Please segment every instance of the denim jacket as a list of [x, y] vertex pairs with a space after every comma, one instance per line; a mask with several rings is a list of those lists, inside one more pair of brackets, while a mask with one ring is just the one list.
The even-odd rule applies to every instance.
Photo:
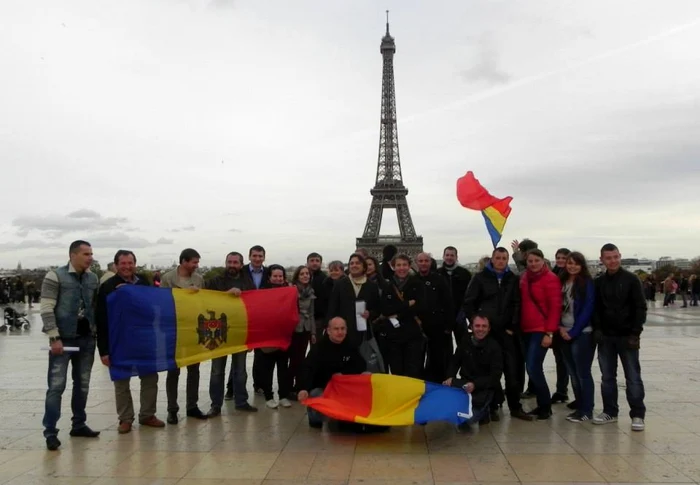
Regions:
[[[56, 303], [53, 311], [54, 319], [44, 317], [44, 332], [49, 333], [54, 324], [62, 338], [73, 338], [77, 336], [77, 330], [81, 301], [84, 305], [83, 315], [89, 322], [91, 331], [94, 336], [96, 330], [95, 313], [95, 298], [99, 285], [99, 280], [94, 273], [87, 271], [80, 274], [71, 269], [70, 265], [65, 265], [54, 270], [57, 280], [55, 299]], [[50, 298], [54, 295], [45, 295], [41, 296]]]

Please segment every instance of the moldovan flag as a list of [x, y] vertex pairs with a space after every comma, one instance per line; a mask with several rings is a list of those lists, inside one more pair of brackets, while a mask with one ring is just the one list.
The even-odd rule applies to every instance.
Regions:
[[220, 291], [160, 288], [142, 286], [124, 285], [109, 295], [107, 300], [110, 350], [110, 374], [112, 380], [126, 379], [134, 375], [142, 375], [169, 370], [252, 349], [266, 347], [287, 349], [290, 344], [292, 335], [298, 322], [298, 293], [295, 287], [244, 292], [238, 297]]
[[307, 399], [303, 404], [312, 408], [331, 418], [344, 421], [375, 425], [392, 426], [406, 426], [434, 421], [445, 421], [460, 424], [472, 417], [472, 411], [470, 395], [460, 389], [401, 376], [382, 374], [364, 374], [362, 375], [338, 375], [333, 377], [325, 389], [321, 397]]
[[511, 196], [500, 199], [490, 194], [480, 183], [474, 176], [473, 172], [468, 171], [466, 175], [457, 180], [457, 197], [462, 206], [469, 209], [481, 211], [494, 248], [496, 248], [501, 238], [507, 219], [511, 212], [510, 202], [513, 200]]

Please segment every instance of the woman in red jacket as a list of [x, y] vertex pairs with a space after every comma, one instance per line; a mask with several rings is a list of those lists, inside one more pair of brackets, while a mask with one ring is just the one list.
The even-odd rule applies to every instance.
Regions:
[[551, 396], [543, 370], [543, 363], [548, 349], [551, 345], [554, 332], [558, 331], [562, 309], [562, 301], [561, 284], [557, 276], [546, 266], [543, 253], [537, 248], [528, 252], [527, 257], [527, 270], [520, 279], [521, 302], [521, 324], [526, 352], [526, 367], [537, 397], [537, 407], [528, 414], [537, 416], [538, 421], [547, 419], [552, 415], [551, 406]]

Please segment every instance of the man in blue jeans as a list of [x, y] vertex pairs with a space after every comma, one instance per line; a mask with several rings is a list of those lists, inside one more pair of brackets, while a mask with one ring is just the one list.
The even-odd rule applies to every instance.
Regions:
[[[93, 260], [93, 253], [90, 243], [78, 239], [69, 246], [69, 263], [47, 273], [42, 284], [41, 297], [41, 316], [43, 323], [43, 331], [49, 338], [50, 349], [48, 371], [48, 388], [46, 396], [43, 423], [47, 449], [54, 451], [61, 446], [56, 426], [59, 420], [61, 412], [62, 395], [66, 387], [68, 366], [71, 363], [73, 384], [71, 406], [73, 415], [70, 436], [93, 438], [101, 434], [87, 426], [85, 411], [96, 345], [95, 299], [99, 284], [97, 276], [89, 270]], [[77, 351], [66, 352], [63, 347], [78, 347]]]
[[[242, 270], [243, 266], [243, 257], [241, 253], [232, 252], [226, 255], [225, 265], [226, 271], [221, 275], [215, 277], [205, 283], [205, 288], [228, 293], [234, 298], [239, 298], [242, 292], [255, 289], [253, 283]], [[248, 351], [231, 354], [231, 381], [236, 410], [247, 412], [257, 412], [257, 408], [248, 403], [246, 360]], [[224, 400], [225, 378], [227, 355], [212, 360], [209, 391], [212, 404], [206, 417], [213, 417], [220, 416]]]
[[601, 391], [603, 402], [603, 412], [593, 419], [593, 424], [601, 425], [616, 422], [619, 415], [617, 377], [618, 357], [621, 361], [626, 381], [626, 395], [630, 407], [631, 427], [632, 431], [643, 431], [646, 408], [644, 404], [645, 391], [641, 376], [641, 370], [639, 358], [640, 338], [646, 318], [647, 308], [641, 281], [636, 275], [627, 271], [621, 267], [621, 255], [615, 244], [604, 244], [601, 250], [601, 260], [607, 271], [595, 280], [596, 299], [595, 303], [594, 336], [598, 346], [598, 358], [602, 376]]

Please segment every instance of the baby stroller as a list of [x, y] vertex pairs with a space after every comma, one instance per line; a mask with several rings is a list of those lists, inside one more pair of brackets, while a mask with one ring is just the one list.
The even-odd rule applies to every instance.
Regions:
[[21, 313], [17, 311], [11, 307], [6, 307], [4, 310], [4, 324], [0, 327], [0, 331], [8, 330], [19, 330], [30, 327], [30, 323], [27, 317], [26, 313]]

